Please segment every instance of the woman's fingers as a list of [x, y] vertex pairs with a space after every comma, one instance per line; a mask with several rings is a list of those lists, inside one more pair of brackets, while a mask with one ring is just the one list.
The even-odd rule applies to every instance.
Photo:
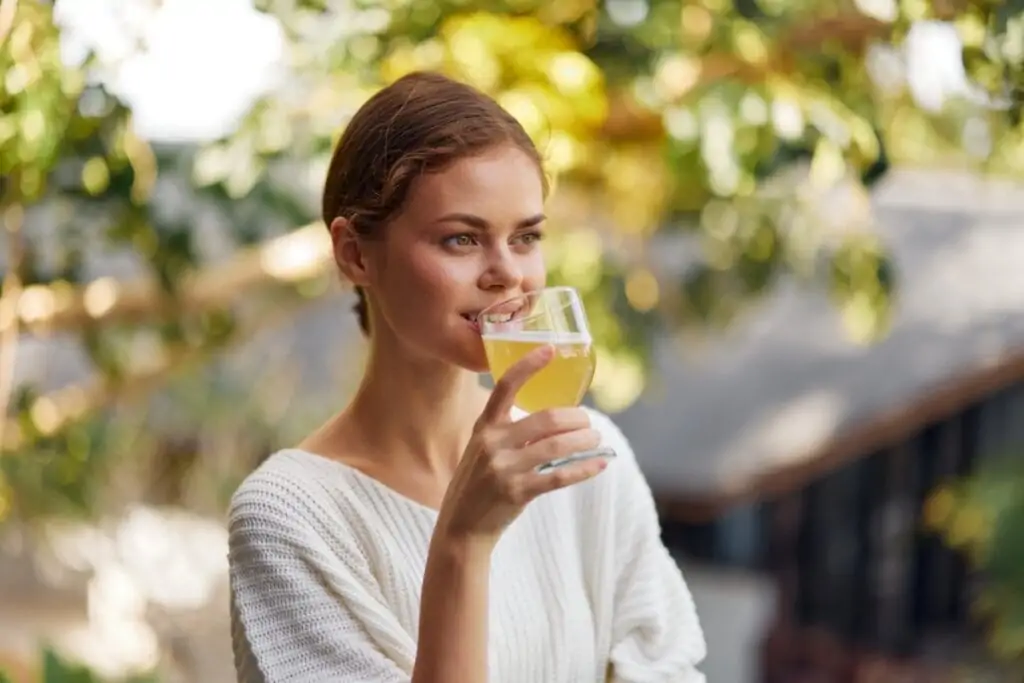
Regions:
[[586, 430], [591, 424], [589, 416], [584, 409], [576, 407], [562, 407], [537, 412], [529, 415], [508, 425], [504, 430], [503, 441], [508, 447], [517, 448], [560, 434], [581, 430]]
[[507, 457], [513, 461], [509, 463], [510, 468], [517, 472], [531, 471], [544, 464], [567, 457], [574, 454], [597, 448], [601, 442], [601, 432], [592, 428], [587, 427], [580, 429], [555, 434], [533, 442], [523, 447], [508, 451]]
[[603, 458], [593, 458], [573, 462], [545, 472], [538, 472], [534, 470], [523, 474], [522, 490], [531, 499], [550, 492], [577, 484], [592, 478], [602, 472], [607, 467], [607, 461]]

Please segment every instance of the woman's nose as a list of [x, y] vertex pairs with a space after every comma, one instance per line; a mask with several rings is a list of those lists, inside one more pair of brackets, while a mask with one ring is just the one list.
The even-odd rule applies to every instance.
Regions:
[[482, 289], [514, 289], [519, 287], [523, 279], [523, 272], [516, 256], [505, 245], [488, 251], [487, 262], [481, 281]]

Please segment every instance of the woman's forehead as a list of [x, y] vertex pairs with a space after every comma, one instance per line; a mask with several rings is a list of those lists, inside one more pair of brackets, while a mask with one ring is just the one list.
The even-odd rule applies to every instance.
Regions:
[[409, 206], [416, 205], [417, 212], [435, 213], [439, 216], [454, 211], [484, 215], [540, 211], [543, 204], [543, 185], [540, 170], [532, 159], [516, 147], [509, 146], [490, 151], [480, 155], [459, 159], [441, 171], [421, 177], [410, 187]]

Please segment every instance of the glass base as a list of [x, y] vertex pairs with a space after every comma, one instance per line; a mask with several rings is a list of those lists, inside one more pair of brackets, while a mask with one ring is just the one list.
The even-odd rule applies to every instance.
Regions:
[[540, 473], [549, 472], [558, 469], [574, 462], [601, 457], [609, 459], [616, 457], [616, 452], [611, 447], [599, 447], [599, 448], [578, 452], [566, 457], [557, 459], [541, 465], [536, 468], [536, 471]]

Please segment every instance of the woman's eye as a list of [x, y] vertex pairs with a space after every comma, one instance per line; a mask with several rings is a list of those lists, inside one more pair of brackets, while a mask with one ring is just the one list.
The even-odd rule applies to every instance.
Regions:
[[544, 236], [541, 232], [537, 231], [533, 231], [531, 232], [525, 233], [519, 236], [518, 240], [522, 243], [527, 244], [531, 244], [542, 241]]
[[445, 246], [462, 247], [471, 246], [475, 244], [475, 240], [473, 236], [468, 234], [459, 234], [448, 237], [444, 241]]

